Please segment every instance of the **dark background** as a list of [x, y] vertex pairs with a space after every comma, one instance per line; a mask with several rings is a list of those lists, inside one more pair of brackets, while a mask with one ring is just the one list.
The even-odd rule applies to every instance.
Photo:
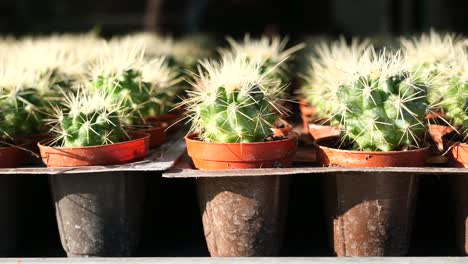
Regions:
[[[468, 30], [466, 0], [333, 0], [329, 1], [269, 0], [165, 0], [82, 0], [78, 1], [50, 0], [0, 0], [0, 34], [45, 34], [55, 32], [76, 32], [89, 31], [97, 26], [105, 37], [132, 31], [150, 30], [176, 36], [191, 33], [207, 32], [222, 37], [229, 35], [240, 36], [247, 32], [255, 34], [268, 33], [286, 33], [294, 37], [312, 34], [345, 35], [406, 34], [434, 29], [453, 31], [466, 34]], [[163, 179], [157, 174], [147, 174], [149, 181], [143, 229], [145, 234], [136, 256], [208, 256], [203, 233], [193, 180], [179, 180]], [[450, 256], [457, 255], [452, 205], [447, 177], [426, 176], [421, 178], [421, 183], [409, 256]], [[282, 256], [331, 256], [325, 232], [320, 183], [317, 175], [301, 175], [292, 177], [287, 223]], [[50, 196], [47, 176], [43, 175], [21, 176], [24, 188], [21, 195], [22, 227], [23, 232], [22, 246], [14, 256], [65, 256], [60, 244], [53, 203]]]
[[467, 33], [468, 27], [466, 0], [331, 0], [327, 1], [303, 0], [170, 0], [43, 0], [0, 0], [0, 33], [18, 34], [39, 33], [88, 31], [95, 27], [100, 27], [105, 36], [132, 31], [150, 30], [177, 35], [188, 33], [209, 32], [219, 36], [230, 35], [241, 35], [247, 32], [260, 34], [266, 32], [286, 33], [291, 35], [314, 34], [342, 34], [346, 35], [403, 34], [414, 32], [425, 31], [431, 28]]

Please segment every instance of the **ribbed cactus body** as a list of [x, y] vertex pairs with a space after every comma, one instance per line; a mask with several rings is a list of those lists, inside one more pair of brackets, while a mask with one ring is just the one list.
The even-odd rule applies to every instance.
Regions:
[[337, 92], [337, 98], [342, 105], [343, 111], [335, 117], [341, 121], [346, 139], [353, 143], [353, 149], [372, 151], [388, 151], [406, 149], [420, 145], [421, 138], [425, 130], [425, 125], [423, 121], [428, 107], [426, 103], [427, 89], [423, 86], [413, 82], [404, 75], [399, 75], [383, 80], [379, 78], [362, 77], [349, 85], [344, 85], [339, 88]]
[[272, 125], [278, 117], [272, 111], [271, 106], [266, 99], [261, 89], [255, 88], [247, 91], [240, 91], [236, 90], [231, 92], [220, 86], [217, 90], [215, 95], [208, 96], [208, 98], [213, 98], [213, 100], [206, 100], [199, 105], [200, 126], [203, 132], [203, 135], [207, 141], [226, 143], [237, 143], [262, 142], [267, 136], [272, 134], [271, 129]]
[[64, 135], [63, 140], [63, 147], [78, 147], [104, 145], [124, 141], [125, 137], [126, 137], [124, 132], [120, 126], [120, 121], [118, 117], [109, 113], [105, 110], [95, 111], [87, 113], [82, 112], [76, 113], [70, 113], [62, 118], [60, 125]]

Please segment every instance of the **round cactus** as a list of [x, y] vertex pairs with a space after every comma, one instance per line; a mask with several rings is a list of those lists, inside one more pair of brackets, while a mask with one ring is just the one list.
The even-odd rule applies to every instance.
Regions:
[[53, 127], [51, 131], [57, 136], [52, 144], [58, 144], [64, 147], [80, 147], [102, 145], [111, 144], [124, 141], [128, 138], [124, 130], [121, 125], [121, 116], [119, 115], [121, 106], [115, 103], [104, 93], [90, 93], [78, 91], [76, 95], [72, 93], [65, 95], [63, 103], [60, 107], [55, 107], [55, 119], [52, 121]]
[[278, 96], [282, 91], [282, 87], [278, 81], [268, 79], [261, 73], [261, 65], [247, 61], [243, 58], [225, 55], [221, 62], [206, 61], [202, 63], [203, 69], [199, 69], [199, 78], [192, 83], [196, 91], [190, 93], [190, 98], [182, 103], [186, 104], [193, 122], [192, 130], [201, 132], [199, 138], [211, 142], [234, 143], [262, 142], [272, 133], [271, 129], [279, 119], [274, 109], [281, 110]]
[[341, 110], [335, 114], [335, 118], [342, 128], [345, 141], [352, 143], [352, 148], [357, 150], [382, 151], [404, 150], [421, 146], [426, 127], [424, 119], [429, 107], [426, 103], [427, 87], [417, 81], [404, 63], [399, 53], [389, 54], [384, 51], [378, 54], [373, 49], [372, 52], [363, 55], [353, 66], [354, 71], [349, 73], [349, 80], [338, 87], [337, 96]]

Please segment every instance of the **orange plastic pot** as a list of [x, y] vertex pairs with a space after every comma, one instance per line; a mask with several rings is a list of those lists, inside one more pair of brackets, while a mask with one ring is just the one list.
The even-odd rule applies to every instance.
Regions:
[[316, 123], [312, 123], [308, 124], [308, 131], [311, 136], [316, 140], [327, 137], [335, 136], [339, 136], [340, 134], [340, 129], [336, 127], [324, 125], [314, 124]]
[[[24, 164], [26, 159], [26, 152], [23, 150], [14, 146], [9, 146], [5, 147], [0, 147], [0, 168], [15, 168], [20, 166]], [[16, 143], [18, 147], [26, 148], [26, 145], [27, 147], [29, 143], [30, 142], [24, 139], [18, 139], [17, 138]]]
[[313, 108], [305, 99], [300, 99], [299, 106], [301, 113], [301, 117], [302, 119], [304, 132], [306, 132], [307, 134], [309, 127], [309, 123], [315, 122], [313, 121], [316, 120], [317, 111], [314, 106]]
[[449, 140], [444, 140], [445, 145], [449, 148], [447, 155], [450, 161], [451, 165], [461, 168], [468, 168], [468, 144], [466, 143], [447, 141]]
[[59, 147], [45, 146], [40, 143], [38, 143], [42, 160], [49, 167], [71, 167], [84, 166], [107, 165], [112, 165], [123, 164], [144, 159], [148, 152], [149, 146], [149, 134], [138, 132], [132, 132], [130, 135], [132, 139], [128, 141], [112, 144], [99, 146], [81, 147]]
[[373, 167], [421, 167], [425, 165], [425, 161], [429, 150], [429, 146], [413, 150], [403, 151], [390, 151], [386, 152], [380, 151], [357, 151], [337, 149], [330, 147], [338, 140], [338, 137], [328, 137], [317, 140], [315, 144], [318, 148], [317, 159], [320, 164], [324, 166], [336, 166], [350, 168]]
[[296, 152], [297, 146], [297, 135], [294, 133], [290, 133], [287, 139], [274, 141], [250, 143], [224, 143], [204, 142], [196, 139], [198, 133], [193, 133], [185, 137], [188, 154], [191, 157], [196, 168], [202, 170], [246, 169], [255, 168], [290, 167]]

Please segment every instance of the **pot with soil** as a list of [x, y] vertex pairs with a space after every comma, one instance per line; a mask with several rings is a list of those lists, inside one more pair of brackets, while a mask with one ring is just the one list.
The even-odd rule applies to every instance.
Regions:
[[[220, 63], [211, 61], [203, 66], [208, 72], [198, 80], [193, 82], [200, 85], [197, 94], [193, 93], [186, 103], [194, 122], [193, 133], [186, 137], [187, 151], [197, 169], [208, 170], [289, 167], [295, 155], [297, 136], [288, 129], [272, 130], [279, 121], [275, 106], [280, 103], [280, 84], [269, 79], [260, 72], [257, 65], [241, 58], [225, 55]], [[271, 256], [278, 255], [281, 244], [285, 213], [287, 208], [288, 179], [284, 176], [247, 176], [214, 178], [204, 177], [197, 179], [198, 196], [206, 239], [211, 256], [235, 257], [248, 256]]]
[[[56, 209], [56, 213], [62, 245], [68, 256], [97, 256], [104, 257], [131, 256], [140, 240], [143, 209], [143, 201], [146, 191], [145, 177], [124, 172], [116, 173], [96, 173], [90, 172], [70, 175], [56, 174], [49, 177], [51, 189]], [[47, 167], [66, 167], [123, 164], [143, 159], [147, 154], [149, 146], [149, 135], [142, 133], [126, 133], [122, 125], [122, 118], [119, 114], [120, 105], [114, 103], [103, 93], [90, 92], [80, 91], [77, 95], [69, 94], [61, 109], [57, 113], [56, 118], [52, 131], [56, 137], [51, 146], [39, 145], [42, 158]]]
[[[353, 65], [356, 70], [336, 91], [341, 111], [336, 113], [335, 118], [341, 121], [342, 137], [330, 137], [317, 140], [318, 153], [317, 157], [321, 166], [337, 166], [349, 168], [388, 167], [424, 167], [429, 147], [423, 144], [425, 129], [424, 117], [428, 108], [426, 101], [427, 88], [418, 82], [411, 74], [407, 73], [398, 54], [377, 53], [373, 51], [371, 56], [363, 56]], [[325, 175], [324, 180], [330, 236], [335, 252], [339, 256], [401, 256], [407, 254], [412, 227], [418, 181], [417, 176], [381, 172], [373, 174], [369, 173], [350, 172]], [[365, 69], [358, 66], [367, 65]]]

